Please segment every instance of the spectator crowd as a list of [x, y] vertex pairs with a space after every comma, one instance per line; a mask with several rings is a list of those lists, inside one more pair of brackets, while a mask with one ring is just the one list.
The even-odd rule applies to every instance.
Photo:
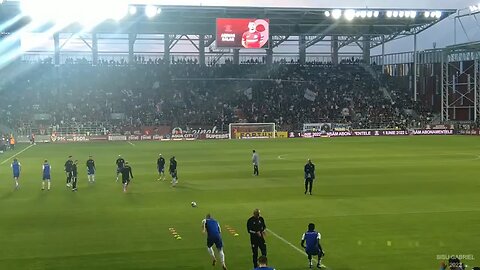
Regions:
[[[134, 65], [121, 64], [110, 65], [106, 61], [94, 67], [86, 61], [72, 60], [61, 66], [54, 66], [48, 60], [40, 64], [16, 63], [0, 72], [0, 112], [2, 116], [0, 123], [13, 128], [17, 133], [30, 134], [31, 128], [54, 130], [66, 126], [74, 128], [93, 127], [115, 132], [126, 126], [132, 127], [162, 125], [181, 126], [200, 125], [227, 129], [229, 122], [275, 122], [282, 129], [297, 129], [305, 123], [344, 123], [356, 128], [402, 128], [416, 124], [428, 111], [422, 109], [413, 115], [410, 111], [418, 109], [410, 97], [403, 95], [393, 95], [394, 101], [382, 95], [377, 81], [355, 61], [334, 66], [326, 63], [313, 63], [306, 65], [275, 63], [271, 65], [251, 63], [247, 65], [228, 64], [212, 66], [202, 66], [192, 61], [181, 61], [168, 65], [160, 61], [142, 59]], [[3, 74], [7, 69], [9, 74]]]

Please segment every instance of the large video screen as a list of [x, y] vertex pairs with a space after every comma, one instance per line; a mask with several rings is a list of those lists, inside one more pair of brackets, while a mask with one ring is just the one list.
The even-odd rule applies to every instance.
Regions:
[[233, 48], [243, 48], [250, 49], [269, 48], [269, 19], [227, 18], [218, 18], [216, 25], [216, 47]]

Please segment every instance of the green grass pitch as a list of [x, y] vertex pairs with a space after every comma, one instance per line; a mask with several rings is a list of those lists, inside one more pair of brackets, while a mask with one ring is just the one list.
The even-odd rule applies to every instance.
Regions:
[[[440, 264], [437, 254], [472, 254], [475, 260], [465, 261], [469, 266], [480, 265], [480, 180], [479, 176], [480, 146], [478, 137], [427, 137], [316, 139], [170, 142], [98, 143], [60, 144], [38, 144], [19, 154], [18, 158], [23, 167], [20, 190], [15, 192], [8, 158], [28, 146], [19, 146], [17, 150], [0, 155], [0, 270], [30, 269], [221, 269], [219, 265], [213, 268], [205, 246], [205, 237], [201, 232], [201, 220], [210, 212], [222, 225], [227, 265], [231, 269], [252, 269], [251, 252], [245, 226], [254, 208], [260, 208], [270, 230], [267, 239], [270, 264], [280, 270], [306, 269], [307, 257], [287, 243], [299, 247], [300, 238], [309, 222], [314, 222], [321, 233], [326, 256], [323, 262], [332, 270], [349, 269], [437, 269]], [[168, 181], [157, 181], [155, 162], [159, 152], [168, 158], [174, 154], [178, 159], [179, 187], [171, 188]], [[127, 194], [123, 193], [120, 183], [115, 182], [115, 159], [121, 153], [131, 164], [135, 177]], [[79, 191], [75, 194], [66, 188], [63, 166], [68, 154], [79, 160]], [[303, 167], [308, 157], [316, 164], [317, 176], [313, 196], [303, 195]], [[41, 164], [46, 157], [51, 162], [53, 169], [51, 192], [41, 191]], [[85, 162], [89, 154], [94, 155], [97, 167], [97, 183], [89, 185], [86, 179]], [[251, 150], [256, 148], [260, 157], [260, 177], [252, 176]], [[169, 230], [173, 226], [183, 239], [175, 240]], [[226, 230], [226, 224], [236, 230], [240, 235], [236, 238]], [[191, 200], [198, 203], [197, 209], [190, 206]]]

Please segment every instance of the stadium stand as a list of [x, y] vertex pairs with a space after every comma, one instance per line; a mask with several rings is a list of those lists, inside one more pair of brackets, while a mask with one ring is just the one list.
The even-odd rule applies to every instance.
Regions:
[[354, 128], [404, 128], [427, 123], [429, 112], [414, 102], [408, 94], [397, 87], [392, 89], [389, 97], [383, 95], [376, 80], [354, 59], [335, 66], [328, 63], [311, 63], [304, 65], [293, 63], [278, 63], [270, 66], [253, 62], [240, 65], [227, 64], [212, 66], [202, 66], [189, 59], [180, 59], [166, 66], [161, 59], [145, 60], [138, 56], [136, 64], [128, 65], [122, 61], [100, 61], [101, 65], [93, 66], [84, 59], [69, 59], [66, 64], [56, 67], [47, 59], [41, 63], [19, 63], [14, 66], [17, 75], [3, 84], [5, 98], [0, 99], [4, 124], [14, 128], [18, 134], [29, 134], [34, 130], [48, 130], [47, 133], [66, 127], [73, 131], [82, 127], [92, 127], [97, 133], [120, 132], [125, 125], [134, 126], [166, 124], [178, 126], [193, 125], [215, 125], [225, 130], [230, 122], [273, 122], [286, 129], [297, 129], [301, 124], [311, 122], [332, 122], [349, 124]]

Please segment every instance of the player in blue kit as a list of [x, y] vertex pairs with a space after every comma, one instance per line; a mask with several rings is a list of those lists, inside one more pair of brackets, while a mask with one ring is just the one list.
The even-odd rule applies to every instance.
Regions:
[[207, 249], [209, 253], [213, 259], [212, 265], [216, 265], [216, 258], [212, 247], [213, 247], [214, 243], [218, 251], [223, 270], [227, 270], [225, 263], [225, 256], [223, 250], [223, 242], [221, 236], [221, 229], [219, 223], [209, 214], [207, 214], [205, 219], [202, 221], [203, 233], [207, 233]]
[[267, 257], [262, 255], [258, 259], [258, 267], [257, 267], [253, 270], [275, 270], [275, 268], [271, 267], [268, 266], [268, 261]]
[[315, 231], [315, 226], [312, 222], [308, 226], [308, 231], [304, 233], [302, 237], [301, 246], [304, 248], [309, 260], [309, 267], [312, 268], [312, 259], [313, 255], [318, 257], [317, 267], [320, 268], [326, 267], [322, 264], [321, 265], [321, 260], [324, 255], [320, 242], [321, 236], [319, 232]]
[[43, 173], [42, 182], [42, 190], [45, 190], [45, 182], [47, 182], [47, 189], [49, 192], [51, 185], [51, 166], [48, 162], [48, 160], [45, 160], [43, 165], [42, 166], [42, 175]]
[[18, 189], [19, 187], [19, 180], [21, 169], [21, 165], [19, 161], [15, 158], [12, 163], [11, 166], [13, 174], [13, 177], [15, 181], [15, 189]]
[[89, 158], [86, 163], [87, 169], [88, 182], [90, 183], [94, 183], [95, 181], [95, 172], [96, 170], [95, 163], [92, 156], [89, 156]]

